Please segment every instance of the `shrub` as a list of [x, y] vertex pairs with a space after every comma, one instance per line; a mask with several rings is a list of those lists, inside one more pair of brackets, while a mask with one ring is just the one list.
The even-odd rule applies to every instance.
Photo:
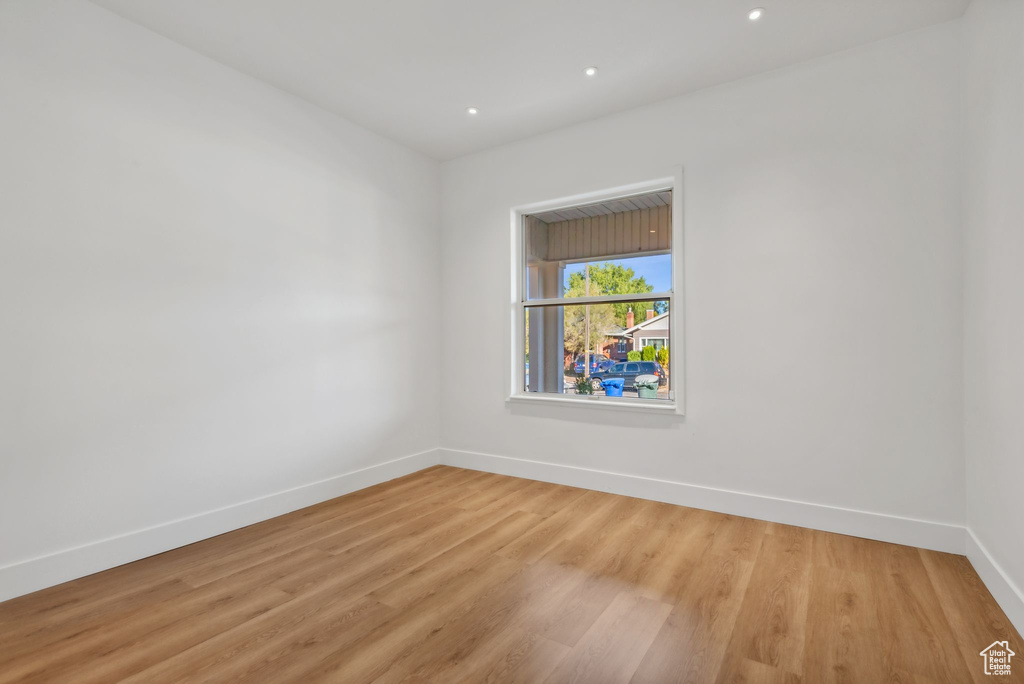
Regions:
[[642, 360], [642, 355], [640, 351], [634, 351], [636, 350], [627, 352], [627, 360], [631, 362], [636, 362]]
[[656, 357], [656, 349], [652, 346], [645, 346], [642, 351], [642, 361], [654, 361]]
[[656, 360], [663, 366], [667, 366], [669, 361], [669, 351], [667, 347], [663, 347], [657, 351]]
[[593, 394], [593, 387], [590, 378], [580, 375], [575, 379], [575, 387], [577, 394], [583, 394], [588, 395]]

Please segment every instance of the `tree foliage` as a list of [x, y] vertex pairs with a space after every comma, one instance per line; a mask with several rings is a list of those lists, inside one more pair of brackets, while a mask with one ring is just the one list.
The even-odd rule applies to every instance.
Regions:
[[669, 352], [668, 347], [663, 347], [657, 351], [656, 359], [663, 367], [668, 365], [669, 359]]
[[[586, 296], [620, 294], [641, 294], [653, 291], [653, 286], [648, 284], [643, 276], [638, 277], [633, 269], [611, 262], [603, 262], [586, 265], [590, 276], [589, 291], [586, 290], [586, 277], [584, 272], [574, 272], [570, 274], [567, 288], [564, 296], [568, 298]], [[627, 312], [632, 308], [637, 322], [643, 321], [645, 310], [652, 309], [658, 314], [665, 313], [666, 303], [662, 301], [642, 301], [644, 302], [620, 303], [601, 306], [610, 309], [614, 312], [614, 323], [625, 328], [627, 321]]]
[[[567, 305], [564, 310], [564, 349], [575, 357], [588, 349], [592, 353], [600, 353], [602, 344], [608, 339], [608, 332], [616, 326], [627, 328], [627, 314], [631, 307], [634, 312], [636, 322], [643, 321], [646, 309], [653, 309], [658, 314], [664, 313], [667, 304], [662, 301], [643, 301], [639, 302], [591, 305]], [[587, 296], [623, 294], [641, 294], [653, 291], [653, 286], [648, 284], [643, 276], [637, 276], [633, 269], [611, 262], [586, 264], [586, 271], [570, 273], [564, 297], [569, 299]], [[586, 332], [589, 307], [590, 336], [588, 340]]]
[[[608, 330], [615, 324], [614, 313], [607, 305], [575, 305], [564, 307], [564, 348], [574, 357], [589, 349], [591, 353], [600, 352], [600, 346], [606, 339]], [[586, 319], [589, 308], [589, 341], [586, 334], [587, 326]]]
[[653, 346], [649, 345], [643, 348], [642, 353], [642, 361], [655, 361], [656, 357], [656, 350]]
[[638, 362], [642, 360], [642, 355], [640, 351], [632, 350], [627, 352], [627, 360], [631, 362]]

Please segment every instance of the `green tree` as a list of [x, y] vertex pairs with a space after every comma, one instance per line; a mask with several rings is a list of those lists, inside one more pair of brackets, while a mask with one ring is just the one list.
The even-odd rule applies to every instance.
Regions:
[[659, 364], [660, 364], [664, 367], [668, 365], [669, 359], [669, 352], [668, 347], [663, 347], [657, 351], [656, 358]]
[[656, 358], [656, 351], [654, 347], [650, 345], [643, 347], [642, 353], [642, 357], [643, 361], [654, 361]]
[[[600, 262], [586, 265], [590, 277], [589, 290], [587, 289], [585, 272], [574, 272], [570, 274], [565, 294], [566, 298], [600, 295], [625, 294], [641, 294], [653, 291], [653, 286], [648, 284], [643, 276], [638, 277], [633, 269], [611, 262]], [[610, 308], [614, 316], [614, 323], [625, 328], [627, 320], [627, 313], [631, 307], [634, 312], [636, 322], [643, 321], [646, 309], [653, 309], [658, 315], [666, 311], [666, 301], [643, 301], [637, 302], [603, 305], [599, 308]], [[593, 306], [592, 315], [594, 310], [599, 307]]]
[[[614, 313], [608, 305], [573, 305], [564, 307], [564, 348], [571, 353], [573, 358], [587, 350], [592, 354], [599, 351], [602, 344], [607, 338], [607, 331], [615, 325]], [[589, 309], [589, 341], [587, 337], [587, 309]]]
[[642, 360], [642, 355], [640, 351], [632, 350], [627, 352], [627, 360], [631, 362], [637, 362]]

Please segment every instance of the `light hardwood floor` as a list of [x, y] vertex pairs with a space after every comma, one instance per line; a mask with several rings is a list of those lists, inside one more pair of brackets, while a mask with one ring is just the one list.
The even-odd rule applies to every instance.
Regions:
[[[592, 491], [448, 467], [436, 467], [224, 535], [0, 604], [0, 681], [131, 682], [545, 682], [780, 682], [951, 683], [1024, 681], [1024, 645], [965, 558]], [[979, 652], [996, 639], [1009, 639], [1020, 660], [1013, 678], [985, 677]]]

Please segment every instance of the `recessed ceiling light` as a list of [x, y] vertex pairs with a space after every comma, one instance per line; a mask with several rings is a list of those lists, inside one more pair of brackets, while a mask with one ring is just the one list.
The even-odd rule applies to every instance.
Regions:
[[763, 16], [764, 12], [764, 8], [753, 8], [748, 14], [749, 20], [753, 21], [757, 21]]
[[466, 107], [466, 113], [469, 115], [477, 115], [479, 112], [478, 108], [470, 106], [472, 107]]
[[597, 72], [598, 71], [596, 67], [592, 66], [588, 67], [584, 70], [585, 75], [590, 76], [595, 76]]

